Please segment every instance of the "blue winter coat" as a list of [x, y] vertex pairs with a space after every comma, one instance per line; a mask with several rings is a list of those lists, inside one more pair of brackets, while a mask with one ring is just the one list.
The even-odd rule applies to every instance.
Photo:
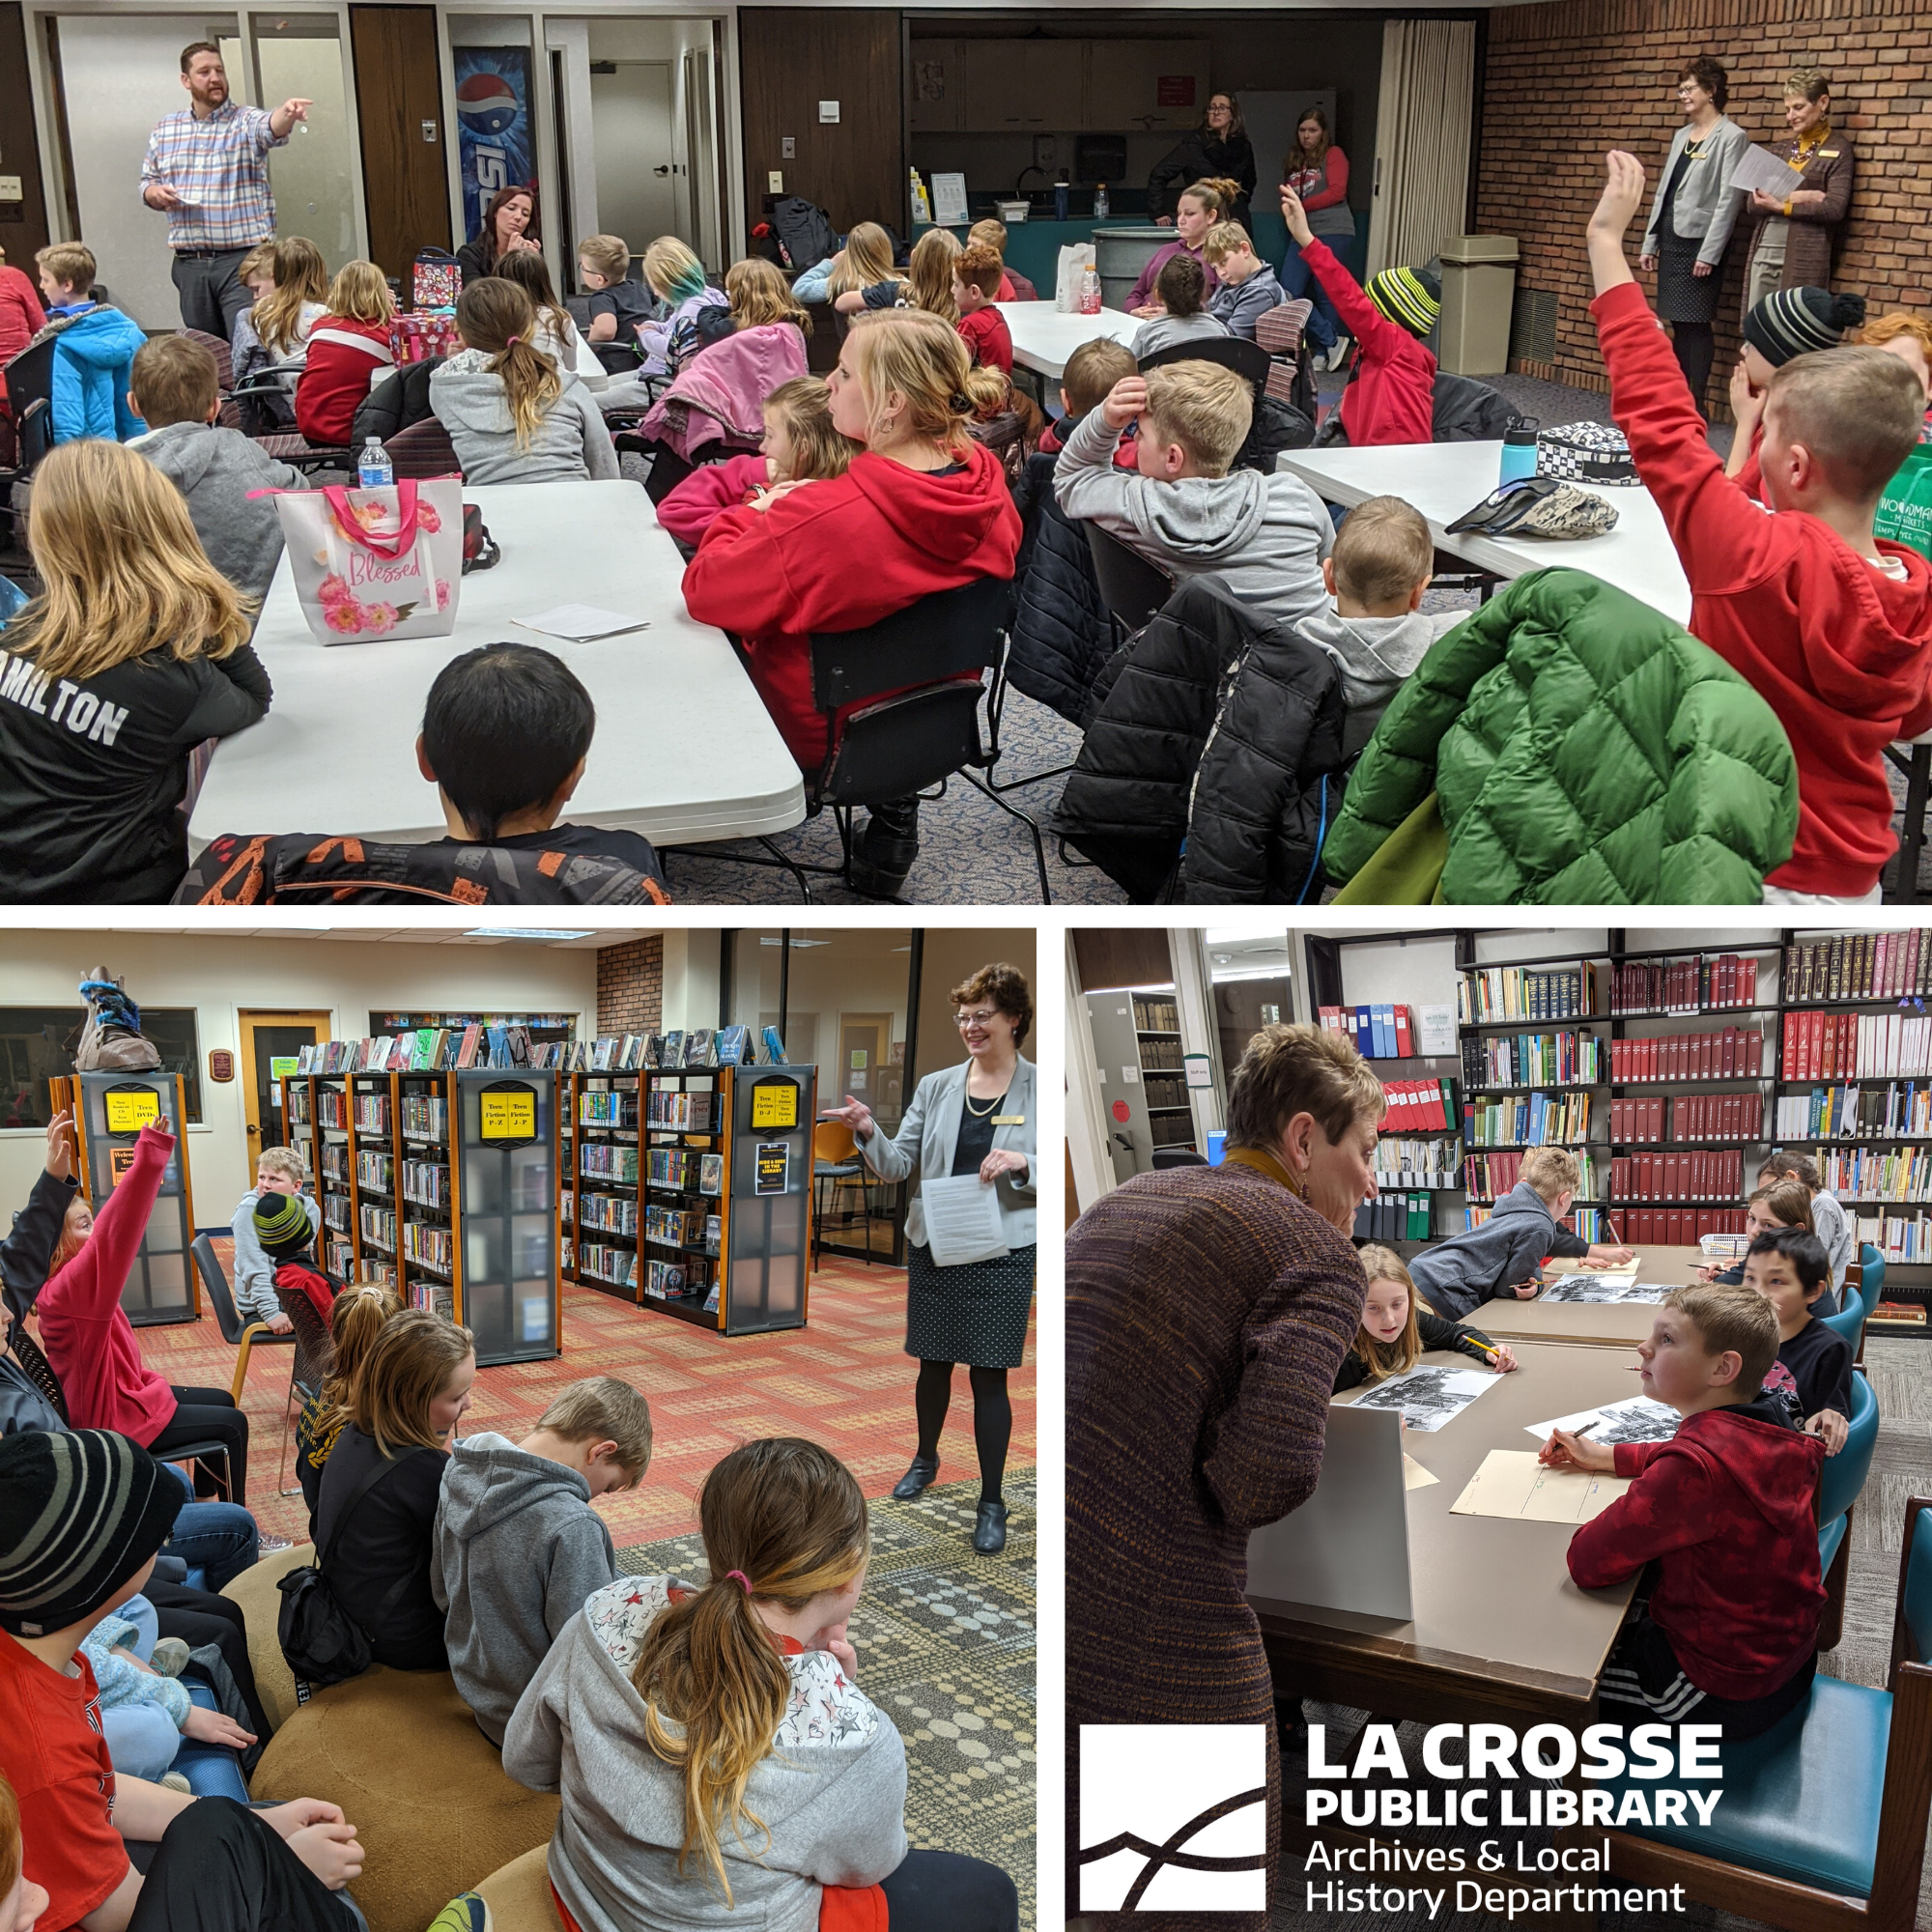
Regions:
[[141, 327], [125, 312], [101, 304], [71, 319], [60, 333], [53, 365], [51, 400], [55, 443], [88, 438], [123, 441], [145, 431], [147, 425], [128, 406], [132, 359], [147, 338]]

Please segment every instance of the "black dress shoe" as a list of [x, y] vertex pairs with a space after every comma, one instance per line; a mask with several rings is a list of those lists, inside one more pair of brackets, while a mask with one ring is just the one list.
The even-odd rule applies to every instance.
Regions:
[[917, 1498], [936, 1478], [938, 1467], [937, 1459], [927, 1460], [916, 1456], [908, 1470], [891, 1493], [895, 1499], [908, 1500]]
[[979, 1505], [972, 1544], [978, 1552], [990, 1555], [1001, 1552], [1006, 1548], [1008, 1508], [1003, 1501], [982, 1502]]

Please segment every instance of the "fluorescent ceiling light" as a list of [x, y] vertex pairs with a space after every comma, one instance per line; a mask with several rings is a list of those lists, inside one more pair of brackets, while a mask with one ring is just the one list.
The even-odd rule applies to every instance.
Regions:
[[[799, 950], [829, 946], [835, 943], [829, 939], [794, 937], [790, 940], [791, 950]], [[781, 942], [780, 935], [761, 935], [759, 941], [761, 947], [776, 949], [781, 948]]]
[[517, 939], [536, 941], [570, 941], [594, 936], [595, 929], [567, 929], [525, 928], [486, 926], [468, 930], [461, 935], [466, 938], [488, 939]]

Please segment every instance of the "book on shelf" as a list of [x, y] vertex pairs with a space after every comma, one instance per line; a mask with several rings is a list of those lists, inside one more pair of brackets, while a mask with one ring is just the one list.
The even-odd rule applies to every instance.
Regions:
[[1609, 1198], [1615, 1202], [1738, 1202], [1743, 1192], [1743, 1151], [1734, 1149], [1671, 1149], [1653, 1153], [1614, 1155], [1610, 1163]]
[[778, 1065], [786, 1064], [784, 1046], [779, 1028], [770, 1025], [760, 1028], [766, 1065]]
[[750, 1065], [753, 1050], [750, 1027], [742, 1025], [733, 1025], [719, 1030], [716, 1044], [715, 1064], [721, 1066]]
[[1464, 1103], [1463, 1110], [1463, 1137], [1466, 1147], [1519, 1147], [1578, 1144], [1588, 1140], [1593, 1095], [1585, 1093], [1557, 1096], [1542, 1093], [1530, 1093]]
[[1785, 1014], [1780, 1076], [1789, 1082], [1842, 1078], [1932, 1075], [1932, 1016], [1918, 1012], [1888, 1011], [1845, 1012], [1807, 1011]]
[[1593, 1017], [1597, 1011], [1598, 969], [1594, 964], [1583, 962], [1552, 969], [1501, 966], [1463, 970], [1458, 984], [1459, 1018], [1464, 1025], [1514, 1020], [1538, 1021]]
[[1376, 1201], [1365, 1203], [1356, 1209], [1353, 1232], [1354, 1238], [1389, 1244], [1404, 1241], [1424, 1241], [1432, 1238], [1432, 1196], [1427, 1193], [1382, 1193]]
[[1872, 1313], [1871, 1321], [1923, 1329], [1927, 1322], [1927, 1307], [1925, 1303], [1904, 1302], [1887, 1300], [1878, 1302]]
[[[1464, 1184], [1472, 1202], [1492, 1205], [1508, 1193], [1520, 1180], [1524, 1152], [1493, 1151], [1464, 1153]], [[1585, 1151], [1576, 1151], [1580, 1175], [1577, 1195], [1587, 1199], [1595, 1199], [1600, 1192], [1596, 1184], [1598, 1170], [1595, 1156]]]
[[1609, 1009], [1613, 1015], [1656, 1013], [1690, 1013], [1730, 1008], [1751, 1008], [1757, 1006], [1758, 959], [1751, 954], [1730, 953], [1699, 954], [1674, 960], [1622, 962], [1612, 966]]
[[1817, 1161], [1824, 1187], [1843, 1201], [1869, 1202], [1906, 1202], [1932, 1201], [1932, 1147], [1889, 1149], [1850, 1146], [1820, 1147]]
[[1655, 1246], [1692, 1247], [1708, 1235], [1741, 1235], [1747, 1231], [1745, 1208], [1700, 1206], [1658, 1207], [1619, 1204], [1605, 1210], [1605, 1235], [1591, 1238], [1605, 1238], [1638, 1248]]
[[1178, 1002], [1170, 995], [1130, 994], [1136, 1030], [1144, 1032], [1179, 1033]]
[[1844, 934], [1795, 943], [1784, 951], [1785, 998], [1788, 1004], [1829, 1003], [1835, 1000], [1918, 999], [1932, 993], [1932, 926], [1893, 932]]
[[1780, 1096], [1776, 1103], [1777, 1132], [1779, 1140], [1879, 1139], [1894, 1136], [1932, 1136], [1932, 1084], [1893, 1081], [1883, 1084], [1849, 1083], [1814, 1086], [1807, 1092]]
[[1383, 1190], [1417, 1187], [1456, 1188], [1461, 1185], [1461, 1151], [1455, 1140], [1441, 1137], [1423, 1139], [1392, 1136], [1385, 1131], [1376, 1146], [1374, 1160], [1378, 1186]]
[[1383, 1081], [1382, 1086], [1388, 1103], [1381, 1129], [1384, 1134], [1411, 1134], [1432, 1129], [1444, 1132], [1453, 1132], [1457, 1119], [1454, 1082], [1446, 1078], [1418, 1081]]
[[1869, 1242], [1878, 1247], [1889, 1262], [1918, 1264], [1932, 1262], [1932, 1217], [1921, 1211], [1914, 1215], [1859, 1213], [1851, 1216], [1856, 1237], [1861, 1243]]
[[1416, 1056], [1419, 1031], [1411, 1009], [1407, 1006], [1371, 1005], [1367, 1006], [1334, 1006], [1318, 1008], [1318, 1020], [1324, 1029], [1340, 1033], [1352, 1043], [1365, 1059], [1406, 1059]]
[[660, 1065], [666, 1069], [682, 1067], [685, 1037], [683, 1030], [671, 1030], [662, 1036], [660, 1045]]
[[[1574, 1209], [1565, 1225], [1580, 1238], [1593, 1243], [1604, 1239], [1602, 1209], [1581, 1208]], [[1493, 1205], [1472, 1202], [1464, 1209], [1464, 1229], [1470, 1230], [1483, 1225], [1493, 1211]]]
[[703, 1195], [715, 1197], [722, 1196], [724, 1181], [724, 1157], [722, 1153], [709, 1152], [701, 1154], [698, 1192]]
[[1463, 1084], [1471, 1089], [1592, 1084], [1603, 1081], [1606, 1060], [1604, 1041], [1599, 1036], [1570, 1031], [1552, 1033], [1469, 1037], [1463, 1041]]
[[1762, 1073], [1764, 1034], [1762, 1030], [1728, 1027], [1719, 1029], [1610, 1041], [1609, 1079], [1615, 1085], [1758, 1077]]
[[706, 1068], [713, 1065], [712, 1052], [715, 1032], [709, 1029], [695, 1029], [686, 1035], [683, 1065], [688, 1068]]

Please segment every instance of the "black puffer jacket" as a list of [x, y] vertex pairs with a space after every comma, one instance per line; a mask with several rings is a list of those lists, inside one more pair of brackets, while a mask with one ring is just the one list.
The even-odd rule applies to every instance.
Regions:
[[1432, 438], [1436, 442], [1499, 440], [1517, 415], [1499, 390], [1477, 380], [1439, 370], [1433, 388]]
[[1094, 710], [1056, 815], [1055, 829], [1124, 889], [1133, 903], [1153, 903], [1176, 870], [1183, 842], [1193, 777], [1218, 712], [1221, 696], [1259, 627], [1221, 586], [1204, 579], [1192, 579], [1103, 666], [1094, 690]]
[[1052, 488], [1057, 454], [1037, 453], [1029, 458], [1013, 492], [1024, 531], [1014, 579], [1015, 611], [1010, 637], [1009, 674], [1012, 686], [1083, 727], [1093, 708], [1093, 683], [1116, 646], [1114, 623], [1099, 591], [1084, 526], [1062, 512]]
[[429, 394], [430, 377], [445, 358], [435, 356], [403, 366], [378, 384], [355, 412], [349, 446], [359, 451], [371, 436], [384, 442], [399, 432], [433, 416]]
[[1256, 635], [1201, 757], [1189, 815], [1180, 895], [1189, 903], [1300, 903], [1319, 899], [1325, 883], [1318, 861], [1326, 831], [1339, 811], [1345, 788], [1345, 705], [1340, 668], [1330, 656], [1288, 626], [1271, 626]]

